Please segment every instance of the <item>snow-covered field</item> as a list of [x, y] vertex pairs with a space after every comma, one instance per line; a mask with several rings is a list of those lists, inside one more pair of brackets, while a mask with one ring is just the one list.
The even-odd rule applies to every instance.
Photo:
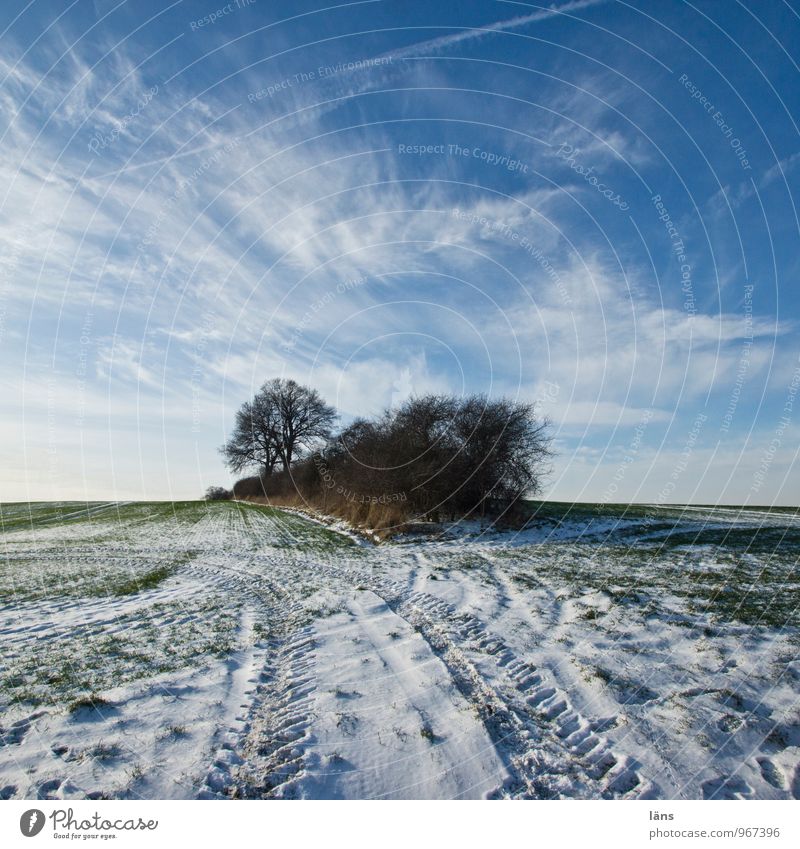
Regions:
[[0, 735], [0, 798], [214, 798], [218, 797], [407, 798], [800, 798], [800, 647], [798, 573], [800, 518], [792, 511], [544, 506], [536, 526], [523, 532], [484, 532], [474, 523], [435, 537], [410, 537], [376, 547], [301, 516], [242, 503], [2, 505]]

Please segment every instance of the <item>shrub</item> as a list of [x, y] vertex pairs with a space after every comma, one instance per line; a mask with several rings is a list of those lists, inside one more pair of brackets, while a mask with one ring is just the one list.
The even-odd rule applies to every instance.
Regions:
[[386, 533], [414, 520], [437, 521], [474, 515], [500, 517], [510, 522], [524, 513], [517, 508], [522, 497], [538, 493], [550, 453], [547, 421], [537, 418], [533, 405], [503, 399], [491, 400], [478, 394], [461, 399], [445, 396], [429, 396], [409, 400], [396, 410], [389, 410], [375, 420], [358, 419], [320, 449], [267, 476], [243, 479], [234, 486], [235, 497], [264, 497], [269, 503], [310, 507]]
[[204, 499], [208, 501], [219, 501], [232, 499], [232, 492], [220, 486], [209, 486], [205, 492]]
[[233, 487], [233, 497], [239, 499], [243, 499], [255, 497], [266, 497], [266, 492], [264, 486], [264, 477], [257, 475], [238, 480]]

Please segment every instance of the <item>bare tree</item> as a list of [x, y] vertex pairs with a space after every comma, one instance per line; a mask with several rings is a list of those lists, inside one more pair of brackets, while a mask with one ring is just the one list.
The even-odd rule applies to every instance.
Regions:
[[220, 450], [230, 468], [236, 472], [248, 467], [259, 467], [261, 477], [270, 477], [279, 461], [285, 470], [289, 469], [293, 460], [301, 450], [311, 448], [317, 440], [327, 438], [336, 417], [336, 411], [324, 402], [317, 391], [300, 385], [292, 380], [276, 378], [265, 383], [250, 402], [245, 402], [237, 413], [233, 433]]
[[310, 449], [317, 441], [328, 438], [337, 416], [335, 409], [325, 403], [317, 391], [301, 385], [290, 379], [276, 378], [265, 383], [260, 391], [264, 396], [265, 402], [277, 412], [278, 428], [276, 442], [276, 448], [284, 469], [288, 470], [295, 456], [303, 449]]
[[220, 449], [230, 469], [235, 472], [251, 467], [258, 467], [262, 478], [271, 475], [280, 457], [278, 449], [280, 422], [278, 409], [262, 388], [250, 402], [245, 402], [236, 414], [234, 429], [228, 440]]

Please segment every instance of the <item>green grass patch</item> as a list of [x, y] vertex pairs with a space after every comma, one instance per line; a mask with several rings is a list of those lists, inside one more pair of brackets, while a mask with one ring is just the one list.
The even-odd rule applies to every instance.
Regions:
[[175, 566], [163, 566], [149, 571], [138, 577], [133, 578], [114, 587], [113, 594], [118, 595], [131, 595], [142, 591], [156, 588], [162, 582], [173, 574], [175, 570]]
[[151, 604], [118, 615], [113, 623], [77, 626], [68, 634], [49, 639], [42, 635], [36, 640], [17, 643], [6, 648], [0, 678], [0, 708], [12, 704], [67, 706], [70, 710], [89, 694], [101, 693], [126, 683], [202, 664], [227, 655], [237, 647], [236, 638], [240, 611], [221, 595], [191, 598], [184, 603], [170, 602]]
[[764, 556], [749, 552], [746, 547], [701, 547], [619, 546], [572, 542], [550, 543], [505, 550], [502, 557], [515, 583], [525, 589], [547, 588], [574, 597], [590, 592], [603, 592], [615, 607], [643, 616], [693, 614], [718, 622], [735, 622], [753, 626], [800, 629], [800, 562], [792, 546], [779, 548]]
[[0, 559], [0, 603], [18, 603], [58, 598], [103, 597], [132, 594], [155, 588], [193, 558], [197, 552], [191, 551], [169, 553], [159, 558], [150, 553], [141, 555], [134, 551], [127, 554], [120, 554], [101, 545], [93, 549], [44, 549], [35, 554], [9, 555], [4, 560]]

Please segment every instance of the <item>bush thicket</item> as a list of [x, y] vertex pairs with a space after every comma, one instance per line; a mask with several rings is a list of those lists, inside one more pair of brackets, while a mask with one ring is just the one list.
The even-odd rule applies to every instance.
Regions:
[[[242, 407], [236, 425], [238, 433], [273, 434], [276, 445], [265, 453], [273, 462], [254, 456], [248, 464], [259, 468], [259, 474], [238, 481], [233, 490], [234, 497], [264, 499], [272, 503], [309, 507], [376, 529], [390, 530], [411, 522], [453, 520], [468, 516], [513, 517], [522, 498], [538, 493], [551, 455], [547, 421], [538, 417], [532, 404], [474, 395], [463, 398], [436, 395], [414, 398], [374, 419], [357, 419], [332, 438], [329, 433], [335, 414], [315, 392], [293, 384], [303, 398], [311, 400], [318, 415], [316, 431], [287, 454], [276, 446], [287, 427], [275, 424], [286, 414], [255, 399]], [[247, 465], [228, 442], [222, 451], [235, 471]], [[282, 468], [275, 470], [279, 458]]]

